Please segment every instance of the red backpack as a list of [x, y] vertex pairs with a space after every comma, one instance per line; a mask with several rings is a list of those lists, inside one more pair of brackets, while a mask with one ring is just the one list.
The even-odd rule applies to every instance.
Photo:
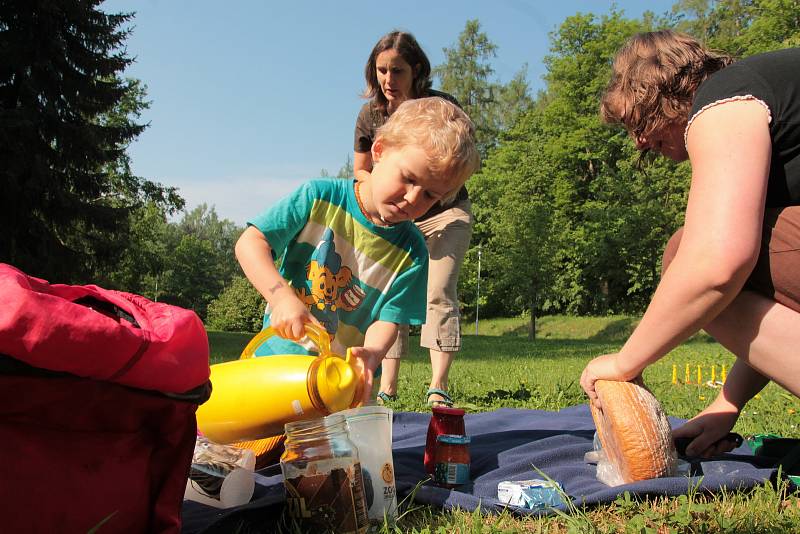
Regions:
[[0, 456], [5, 463], [0, 483], [0, 505], [7, 511], [2, 522], [4, 532], [110, 532], [180, 532], [180, 509], [196, 436], [195, 410], [210, 394], [207, 333], [194, 312], [127, 293], [97, 287], [54, 284], [28, 276], [12, 266], [0, 264]]

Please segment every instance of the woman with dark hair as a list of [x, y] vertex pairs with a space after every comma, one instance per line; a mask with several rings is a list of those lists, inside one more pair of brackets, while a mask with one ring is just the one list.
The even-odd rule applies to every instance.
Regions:
[[639, 325], [618, 353], [593, 358], [582, 373], [581, 384], [594, 404], [599, 404], [594, 387], [595, 380], [636, 380], [644, 369], [701, 329], [705, 329], [738, 358], [717, 398], [703, 411], [673, 433], [674, 437], [693, 437], [686, 454], [707, 456], [733, 449], [733, 443], [721, 439], [733, 428], [744, 405], [771, 380], [800, 396], [800, 151], [800, 49], [785, 49], [734, 61], [730, 57], [711, 51], [691, 37], [666, 30], [636, 35], [616, 54], [612, 76], [600, 109], [605, 121], [624, 125], [641, 151], [653, 151], [677, 161], [690, 160], [691, 180], [684, 226], [669, 240], [664, 255], [661, 281]]
[[[448, 390], [449, 370], [456, 353], [461, 347], [459, 304], [457, 293], [458, 274], [471, 237], [472, 219], [471, 208], [466, 189], [462, 187], [455, 199], [448, 203], [439, 203], [414, 222], [425, 237], [429, 253], [429, 269], [426, 322], [421, 329], [421, 346], [430, 349], [432, 375], [426, 398], [429, 404], [453, 405]], [[372, 50], [365, 67], [366, 88], [364, 96], [370, 100], [363, 105], [356, 120], [353, 167], [356, 180], [363, 181], [372, 170], [372, 146], [377, 131], [400, 104], [407, 100], [425, 97], [440, 97], [458, 104], [453, 97], [445, 93], [431, 89], [431, 63], [411, 33], [394, 31], [381, 38]], [[378, 398], [383, 402], [396, 399], [400, 359], [408, 351], [408, 327], [400, 329], [397, 340], [384, 359]]]

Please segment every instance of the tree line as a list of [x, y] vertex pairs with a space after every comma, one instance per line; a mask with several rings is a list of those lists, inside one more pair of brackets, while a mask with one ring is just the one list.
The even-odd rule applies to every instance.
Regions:
[[[578, 14], [566, 19], [551, 36], [550, 53], [544, 58], [546, 87], [507, 129], [500, 131], [495, 145], [483, 163], [483, 169], [468, 183], [476, 217], [475, 231], [460, 285], [462, 299], [473, 304], [480, 297], [481, 308], [489, 315], [529, 314], [532, 320], [541, 313], [596, 314], [642, 313], [660, 278], [661, 254], [670, 235], [682, 225], [690, 175], [688, 163], [676, 164], [663, 158], [643, 160], [623, 128], [601, 124], [598, 99], [610, 77], [611, 59], [629, 36], [638, 32], [669, 28], [695, 35], [711, 46], [739, 58], [779, 48], [800, 46], [800, 3], [796, 0], [686, 0], [676, 3], [670, 12], [660, 15], [646, 13], [639, 19], [628, 19], [617, 9], [606, 15]], [[479, 296], [474, 248], [481, 246], [483, 262]]]
[[[434, 68], [435, 87], [454, 95], [475, 123], [483, 168], [467, 182], [475, 216], [472, 244], [461, 273], [460, 296], [468, 317], [479, 303], [482, 317], [548, 313], [595, 314], [642, 312], [659, 279], [661, 252], [669, 236], [681, 225], [689, 180], [688, 165], [641, 158], [623, 130], [602, 124], [598, 112], [599, 96], [608, 80], [613, 53], [634, 33], [670, 27], [690, 34], [737, 57], [800, 44], [800, 2], [796, 0], [681, 0], [665, 14], [646, 13], [635, 20], [614, 9], [608, 15], [578, 14], [568, 18], [551, 34], [543, 89], [532, 96], [524, 64], [508, 83], [495, 80], [492, 62], [499, 52], [476, 20], [470, 20], [445, 54], [444, 62]], [[233, 256], [233, 244], [242, 230], [204, 204], [187, 212], [178, 189], [132, 174], [127, 148], [147, 127], [139, 119], [149, 104], [144, 82], [123, 76], [131, 60], [123, 50], [133, 13], [103, 13], [100, 0], [1, 0], [0, 5], [0, 177], [3, 187], [0, 196], [0, 260], [54, 282], [95, 283], [192, 308], [214, 329], [258, 330], [264, 302], [243, 278]], [[336, 175], [345, 179], [353, 174], [350, 155]], [[478, 280], [478, 249], [482, 264]]]

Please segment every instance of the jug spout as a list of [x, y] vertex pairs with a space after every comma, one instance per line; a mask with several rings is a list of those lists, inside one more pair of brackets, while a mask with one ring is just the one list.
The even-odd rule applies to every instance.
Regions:
[[336, 412], [357, 406], [360, 402], [363, 390], [363, 370], [357, 359], [348, 348], [346, 358], [336, 355], [321, 356], [317, 359], [309, 370], [309, 393], [319, 409], [328, 413]]

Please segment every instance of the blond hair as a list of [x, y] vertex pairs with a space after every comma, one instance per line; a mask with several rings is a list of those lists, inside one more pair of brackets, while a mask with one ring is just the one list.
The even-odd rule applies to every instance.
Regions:
[[730, 56], [709, 50], [691, 36], [668, 30], [636, 34], [618, 51], [613, 63], [611, 79], [601, 100], [601, 116], [607, 123], [621, 123], [636, 139], [640, 136], [646, 137], [675, 123], [687, 120], [697, 88], [707, 77], [733, 62]]
[[468, 116], [457, 105], [436, 96], [405, 101], [392, 113], [386, 123], [376, 131], [376, 140], [379, 138], [385, 147], [400, 148], [411, 145], [423, 148], [428, 158], [428, 166], [433, 176], [446, 180], [455, 180], [459, 185], [442, 198], [442, 203], [447, 204], [453, 200], [461, 187], [477, 169], [479, 164], [479, 157], [475, 141], [475, 128]]

